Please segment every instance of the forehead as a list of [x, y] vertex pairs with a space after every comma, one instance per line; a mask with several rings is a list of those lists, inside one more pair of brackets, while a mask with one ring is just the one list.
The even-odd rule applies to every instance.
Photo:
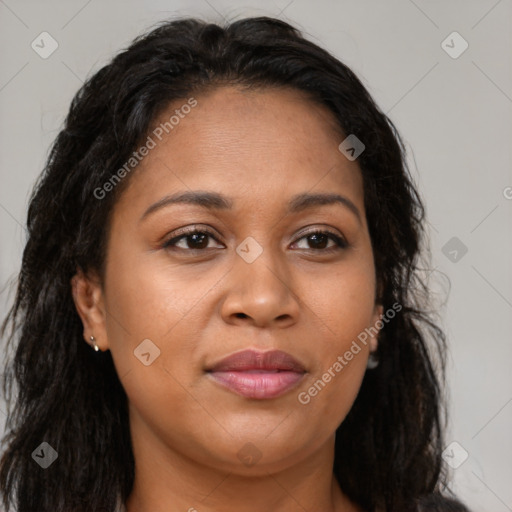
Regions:
[[312, 101], [299, 91], [287, 89], [271, 89], [245, 90], [232, 86], [219, 88], [207, 93], [194, 96], [196, 103], [193, 108], [181, 108], [190, 103], [188, 97], [174, 102], [155, 119], [149, 133], [154, 145], [139, 165], [121, 199], [141, 208], [149, 202], [158, 200], [164, 195], [177, 191], [196, 190], [214, 190], [234, 198], [234, 208], [239, 209], [249, 202], [251, 208], [261, 207], [263, 201], [270, 204], [282, 201], [284, 197], [306, 192], [343, 192], [362, 207], [362, 176], [357, 162], [348, 160], [337, 148], [344, 136], [334, 116], [327, 108]]

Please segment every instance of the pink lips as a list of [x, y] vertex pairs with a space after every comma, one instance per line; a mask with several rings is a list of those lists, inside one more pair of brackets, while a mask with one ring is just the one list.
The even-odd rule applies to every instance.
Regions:
[[278, 350], [263, 352], [252, 350], [244, 350], [225, 358], [208, 370], [208, 374], [219, 384], [236, 393], [249, 398], [260, 399], [268, 399], [281, 396], [294, 387], [303, 377], [306, 369], [295, 359], [285, 352]]

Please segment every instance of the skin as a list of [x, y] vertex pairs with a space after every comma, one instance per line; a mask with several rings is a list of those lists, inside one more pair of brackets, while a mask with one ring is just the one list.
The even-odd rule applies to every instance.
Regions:
[[[349, 161], [337, 148], [343, 139], [330, 112], [296, 91], [271, 89], [247, 91], [229, 85], [196, 97], [198, 104], [141, 162], [114, 208], [108, 239], [106, 267], [103, 282], [96, 273], [79, 273], [72, 279], [74, 301], [84, 326], [84, 339], [94, 336], [101, 350], [110, 350], [117, 371], [129, 399], [129, 415], [136, 469], [134, 489], [127, 502], [127, 512], [211, 511], [360, 511], [342, 492], [332, 474], [335, 431], [352, 407], [364, 376], [369, 352], [377, 348], [377, 337], [370, 337], [367, 345], [305, 406], [298, 401], [298, 394], [309, 389], [366, 328], [372, 327], [384, 312], [376, 301], [376, 277], [371, 242], [364, 212], [363, 181], [357, 161]], [[245, 348], [285, 350], [303, 363], [307, 371], [299, 386], [280, 397], [267, 400], [248, 399], [221, 387], [204, 372], [207, 366]], [[194, 204], [173, 204], [140, 218], [147, 209], [168, 194], [193, 190], [219, 191], [233, 200], [233, 210], [208, 210]], [[360, 213], [360, 220], [350, 209], [339, 204], [317, 206], [291, 215], [285, 211], [289, 198], [300, 193], [337, 193], [351, 200]], [[162, 245], [179, 234], [177, 229], [196, 225], [215, 234], [201, 242], [183, 237], [174, 249]], [[161, 354], [147, 367], [134, 354], [135, 348], [147, 338], [159, 348]], [[236, 253], [236, 248], [248, 237], [254, 238], [264, 251], [250, 264]], [[348, 248], [339, 248], [330, 237], [315, 241], [305, 235], [314, 228], [331, 231], [348, 242]], [[244, 465], [237, 455], [248, 450], [262, 457], [252, 466]], [[188, 98], [169, 107], [154, 124], [167, 120]]]

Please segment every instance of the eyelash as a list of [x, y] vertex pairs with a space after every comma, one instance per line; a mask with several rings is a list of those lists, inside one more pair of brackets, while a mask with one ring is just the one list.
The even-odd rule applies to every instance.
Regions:
[[[325, 249], [305, 249], [310, 251], [328, 253], [347, 248], [349, 244], [342, 238], [328, 230], [315, 229], [302, 235], [295, 243], [303, 239], [313, 235], [326, 235], [335, 242], [335, 246]], [[165, 242], [162, 247], [169, 250], [174, 250], [176, 249], [190, 252], [199, 251], [199, 252], [209, 250], [207, 249], [190, 249], [176, 248], [175, 244], [179, 241], [195, 234], [205, 234], [212, 238], [220, 244], [215, 235], [207, 229], [197, 229], [193, 228]]]

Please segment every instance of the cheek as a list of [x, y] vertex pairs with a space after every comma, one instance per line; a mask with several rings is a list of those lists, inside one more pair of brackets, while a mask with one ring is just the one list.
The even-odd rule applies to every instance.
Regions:
[[123, 376], [127, 375], [126, 390], [135, 403], [143, 407], [149, 394], [161, 403], [186, 403], [187, 396], [182, 387], [189, 388], [197, 377], [198, 370], [191, 365], [197, 363], [197, 353], [201, 348], [197, 343], [211, 315], [204, 311], [208, 295], [222, 276], [220, 272], [203, 272], [193, 265], [183, 265], [179, 268], [162, 255], [155, 258], [153, 254], [130, 254], [111, 251], [116, 264], [107, 269], [106, 282], [107, 334], [112, 355], [117, 372], [124, 384]]
[[334, 431], [344, 419], [350, 410], [356, 398], [366, 371], [367, 359], [369, 350], [367, 345], [359, 341], [357, 337], [366, 326], [361, 322], [354, 322], [352, 317], [342, 315], [339, 324], [335, 327], [337, 335], [332, 334], [328, 337], [316, 337], [315, 349], [316, 361], [315, 367], [296, 394], [297, 401], [304, 410], [305, 414], [324, 419], [321, 426], [322, 431], [328, 433]]
[[344, 264], [339, 264], [334, 271], [319, 273], [314, 276], [305, 276], [299, 297], [303, 299], [307, 307], [306, 311], [312, 312], [312, 320], [321, 330], [322, 335], [318, 339], [321, 343], [322, 353], [326, 354], [343, 353], [357, 337], [363, 331], [372, 324], [375, 306], [375, 288], [374, 271], [371, 262], [362, 259], [358, 261], [348, 261]]
[[111, 334], [115, 345], [120, 323], [125, 333], [129, 332], [133, 341], [151, 338], [158, 340], [165, 340], [177, 324], [195, 310], [200, 301], [216, 283], [218, 276], [214, 273], [202, 273], [199, 267], [181, 265], [170, 263], [163, 253], [157, 255], [149, 253], [140, 255], [134, 254], [113, 254], [112, 260], [117, 262], [107, 273], [107, 305], [111, 320]]
[[315, 414], [325, 414], [331, 428], [340, 423], [349, 411], [356, 397], [365, 374], [371, 333], [368, 329], [373, 323], [375, 285], [372, 266], [361, 260], [357, 265], [348, 265], [329, 275], [317, 276], [307, 295], [306, 303], [312, 313], [312, 321], [317, 327], [316, 332], [310, 331], [315, 352], [316, 363], [310, 377], [299, 390], [298, 402]]
[[131, 414], [139, 426], [136, 430], [139, 434], [144, 431], [142, 425], [150, 425], [152, 430], [160, 433], [163, 439], [182, 439], [184, 422], [190, 431], [196, 423], [194, 419], [201, 418], [200, 425], [206, 421], [204, 408], [191, 398], [192, 386], [197, 372], [191, 370], [197, 348], [193, 345], [205, 321], [201, 316], [201, 299], [217, 281], [208, 277], [189, 281], [183, 274], [168, 265], [151, 262], [151, 258], [129, 259], [118, 255], [115, 267], [111, 268], [107, 281], [107, 332], [115, 367], [129, 400]]

